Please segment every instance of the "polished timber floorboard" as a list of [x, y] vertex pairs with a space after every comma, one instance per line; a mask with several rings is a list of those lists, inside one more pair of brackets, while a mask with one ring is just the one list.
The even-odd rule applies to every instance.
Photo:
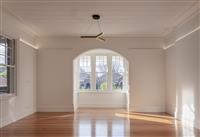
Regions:
[[79, 137], [133, 137], [200, 137], [199, 130], [187, 127], [182, 125], [167, 114], [163, 114], [135, 113], [132, 112], [128, 113], [124, 110], [108, 109], [81, 109], [76, 113], [36, 113], [23, 119], [16, 122], [5, 127], [0, 129], [0, 137], [74, 137], [72, 136]]

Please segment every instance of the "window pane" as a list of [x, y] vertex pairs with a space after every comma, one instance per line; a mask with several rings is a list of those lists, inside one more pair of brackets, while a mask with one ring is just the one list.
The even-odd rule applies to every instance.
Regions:
[[122, 90], [123, 88], [123, 82], [124, 76], [123, 78], [124, 73], [124, 69], [125, 71], [124, 66], [123, 57], [119, 56], [112, 56], [112, 86], [113, 90]]
[[107, 88], [107, 73], [96, 73], [96, 90], [106, 90]]
[[89, 90], [91, 87], [91, 57], [89, 56], [83, 56], [81, 57], [80, 58], [79, 65], [79, 69], [80, 75], [79, 73], [80, 77], [79, 75], [80, 79], [79, 77], [80, 81], [80, 89], [83, 90]]
[[6, 57], [5, 56], [0, 54], [0, 64], [6, 64], [6, 60], [5, 59]]
[[96, 72], [108, 72], [107, 61], [107, 56], [96, 56]]
[[107, 56], [96, 56], [96, 90], [106, 90], [107, 88], [107, 74], [108, 70], [107, 61]]
[[89, 90], [91, 87], [91, 73], [80, 73], [80, 89], [83, 90]]
[[6, 47], [2, 45], [5, 45], [2, 43], [0, 43], [0, 55], [5, 55], [6, 49]]
[[81, 73], [86, 72], [91, 72], [91, 57], [89, 56], [82, 56], [84, 57], [80, 57], [79, 65], [79, 69]]
[[122, 120], [116, 120], [112, 122], [112, 137], [116, 137], [117, 136], [121, 137], [125, 137], [125, 129], [124, 125], [125, 127], [125, 122]]
[[113, 74], [112, 79], [112, 84], [113, 90], [122, 90], [123, 88], [123, 74], [121, 73], [113, 73], [112, 76]]
[[0, 87], [7, 87], [7, 67], [1, 66], [0, 67]]
[[1, 40], [0, 45], [0, 64], [6, 64], [6, 48], [5, 43], [2, 42], [5, 42]]
[[123, 57], [119, 56], [112, 56], [112, 70], [115, 72], [124, 72], [125, 68], [124, 70], [124, 64]]

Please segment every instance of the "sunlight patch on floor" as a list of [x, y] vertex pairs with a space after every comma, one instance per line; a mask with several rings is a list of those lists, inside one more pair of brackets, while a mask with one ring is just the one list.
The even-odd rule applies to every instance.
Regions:
[[126, 113], [128, 114], [122, 113], [115, 113], [115, 116], [120, 117], [132, 119], [139, 120], [143, 120], [151, 122], [155, 122], [169, 124], [174, 124], [174, 122], [171, 118], [163, 116], [158, 117], [160, 116], [159, 115], [145, 114], [136, 113], [134, 114], [130, 114]]

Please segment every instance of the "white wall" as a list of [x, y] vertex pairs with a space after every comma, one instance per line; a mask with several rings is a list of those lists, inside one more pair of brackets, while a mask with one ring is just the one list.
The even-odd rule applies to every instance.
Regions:
[[37, 83], [38, 87], [37, 102], [37, 107], [38, 111], [52, 111], [50, 112], [57, 111], [73, 111], [73, 65], [72, 50], [62, 49], [40, 49], [38, 53], [38, 74]]
[[161, 49], [156, 49], [158, 50], [152, 49], [143, 49], [139, 50], [132, 50], [131, 53], [131, 58], [130, 62], [131, 66], [130, 71], [131, 75], [130, 76], [131, 83], [130, 88], [131, 89], [130, 96], [130, 110], [134, 111], [151, 112], [165, 112], [165, 91], [164, 70], [164, 51]]
[[[185, 124], [188, 125], [198, 127], [199, 121], [199, 110], [200, 112], [199, 103], [199, 76], [198, 78], [200, 72], [199, 67], [199, 39], [199, 30], [192, 33], [191, 32], [199, 26], [199, 14], [195, 14], [189, 18], [184, 22], [175, 28], [174, 33], [173, 31], [174, 46], [166, 50], [166, 94], [167, 94], [166, 98], [166, 102], [167, 112], [173, 114]], [[185, 35], [184, 39], [178, 39]], [[184, 34], [189, 34], [187, 36]]]
[[100, 93], [96, 92], [84, 92], [86, 93], [81, 92], [79, 93], [78, 94], [78, 107], [81, 108], [126, 108], [126, 103], [127, 101], [126, 97], [126, 93], [116, 93], [104, 92]]
[[[4, 95], [0, 94], [0, 127], [4, 126], [15, 121], [20, 119], [33, 113], [36, 112], [36, 54], [36, 50], [26, 45], [21, 42], [17, 41], [17, 95], [8, 95], [4, 94]], [[4, 12], [3, 14], [3, 18], [0, 22], [3, 23], [3, 28], [1, 28], [1, 34], [3, 31], [3, 34], [10, 37], [11, 38], [18, 39], [16, 38], [22, 37], [27, 40], [30, 40], [30, 44], [31, 43], [35, 40], [33, 39], [32, 34], [28, 34], [28, 30], [25, 34], [24, 25], [19, 22], [19, 21], [9, 14]]]
[[166, 73], [166, 112], [167, 112], [172, 115], [174, 116], [175, 115], [176, 107], [176, 56], [175, 47], [170, 47], [172, 48], [167, 49], [165, 55], [165, 59], [166, 63], [165, 67]]
[[105, 49], [109, 49], [117, 52], [126, 57], [130, 64], [130, 102], [131, 110], [138, 111], [142, 111], [161, 112], [165, 111], [165, 106], [164, 65], [164, 53], [161, 48], [163, 45], [161, 38], [107, 38], [107, 41], [104, 43], [94, 40], [83, 40], [79, 38], [51, 37], [42, 37], [38, 42], [40, 48], [38, 54], [38, 88], [37, 103], [38, 111], [73, 111], [73, 59], [82, 53], [89, 50], [98, 48]]

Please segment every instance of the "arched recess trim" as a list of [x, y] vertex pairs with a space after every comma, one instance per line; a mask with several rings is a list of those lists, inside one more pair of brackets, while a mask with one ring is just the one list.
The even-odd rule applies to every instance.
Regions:
[[[98, 52], [103, 52], [101, 53], [105, 54], [105, 52], [112, 53], [113, 55], [117, 55], [123, 57], [123, 58], [125, 61], [127, 66], [126, 66], [128, 73], [129, 71], [129, 62], [126, 57], [124, 57], [121, 53], [114, 51], [110, 49], [96, 48], [97, 49], [81, 50], [83, 52], [78, 51], [76, 51], [80, 53], [75, 55], [79, 55], [75, 57], [74, 56], [73, 63], [73, 98], [74, 110], [75, 112], [78, 107], [79, 107], [78, 104], [79, 103], [78, 98], [79, 89], [77, 88], [78, 86], [77, 87], [77, 82], [79, 82], [79, 80], [77, 80], [77, 74], [79, 74], [79, 68], [77, 68], [77, 64], [79, 60], [80, 57], [84, 55], [90, 54], [94, 53], [92, 54], [102, 54]], [[129, 72], [127, 76], [128, 80], [127, 78], [128, 83], [127, 86], [128, 86], [127, 90], [125, 94], [126, 98], [126, 109], [129, 109], [129, 86], [130, 88], [129, 83], [130, 83], [129, 80], [130, 76], [128, 75], [130, 74]], [[111, 62], [110, 62], [111, 64], [113, 63]], [[95, 85], [96, 87], [96, 84]]]

